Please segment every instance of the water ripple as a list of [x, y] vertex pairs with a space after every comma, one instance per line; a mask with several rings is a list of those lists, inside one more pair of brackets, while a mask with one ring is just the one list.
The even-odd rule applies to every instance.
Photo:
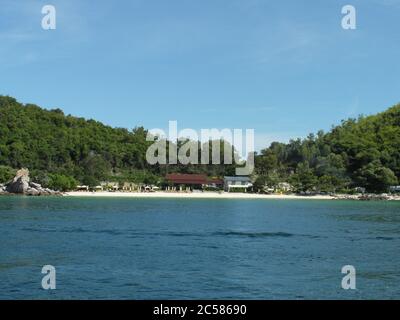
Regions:
[[279, 231], [277, 232], [260, 231], [262, 232], [236, 231], [232, 230], [212, 232], [184, 232], [168, 231], [146, 232], [142, 232], [137, 230], [125, 229], [97, 229], [95, 230], [80, 228], [38, 228], [26, 227], [21, 230], [24, 231], [30, 232], [71, 233], [84, 233], [105, 234], [115, 236], [121, 236], [126, 235], [131, 237], [150, 236], [158, 236], [181, 237], [204, 237], [217, 236], [224, 237], [228, 236], [235, 237], [260, 238], [281, 237], [285, 238], [294, 237], [306, 237], [314, 239], [322, 238], [322, 236], [305, 234], [297, 234]]

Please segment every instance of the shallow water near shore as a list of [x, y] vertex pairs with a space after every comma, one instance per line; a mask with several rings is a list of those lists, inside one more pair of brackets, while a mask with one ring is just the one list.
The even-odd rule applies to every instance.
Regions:
[[[369, 202], [312, 200], [198, 199], [93, 198], [63, 197], [58, 198], [0, 197], [0, 299], [242, 299], [400, 299], [400, 202]], [[41, 287], [42, 275], [41, 270], [44, 265], [53, 265], [57, 272], [57, 290], [44, 291]], [[341, 268], [345, 265], [353, 265], [357, 271], [357, 290], [343, 290]]]

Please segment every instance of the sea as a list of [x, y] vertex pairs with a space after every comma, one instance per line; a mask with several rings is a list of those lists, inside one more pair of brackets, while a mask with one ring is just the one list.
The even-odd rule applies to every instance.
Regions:
[[228, 199], [98, 198], [1, 196], [0, 201], [0, 299], [185, 299], [400, 299], [400, 201], [371, 201]]

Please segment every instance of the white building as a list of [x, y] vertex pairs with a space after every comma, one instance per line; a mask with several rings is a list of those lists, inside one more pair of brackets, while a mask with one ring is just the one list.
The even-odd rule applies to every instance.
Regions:
[[235, 189], [239, 190], [243, 190], [243, 188], [245, 192], [253, 187], [253, 185], [250, 178], [245, 176], [237, 176], [233, 177], [229, 176], [225, 176], [227, 177], [224, 177], [224, 190], [228, 192], [229, 192]]
[[390, 192], [396, 193], [394, 192], [400, 192], [400, 186], [392, 186], [389, 188]]

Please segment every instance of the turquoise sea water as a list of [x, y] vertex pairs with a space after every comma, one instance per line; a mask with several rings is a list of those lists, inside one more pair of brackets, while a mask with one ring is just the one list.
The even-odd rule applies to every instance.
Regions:
[[[134, 199], [118, 198], [112, 199], [0, 197], [0, 299], [274, 299], [400, 299], [400, 202], [372, 202], [293, 200], [252, 200]], [[44, 265], [53, 265], [56, 269], [57, 290], [44, 291], [41, 287], [41, 270]], [[341, 268], [345, 265], [353, 265], [357, 270], [356, 290], [343, 290]]]

